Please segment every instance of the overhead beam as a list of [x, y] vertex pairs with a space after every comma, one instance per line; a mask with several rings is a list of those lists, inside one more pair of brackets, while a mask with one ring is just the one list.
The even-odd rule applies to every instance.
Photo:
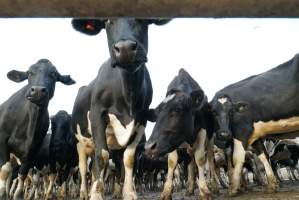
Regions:
[[299, 0], [0, 0], [0, 17], [115, 17], [124, 16], [147, 17], [299, 17]]

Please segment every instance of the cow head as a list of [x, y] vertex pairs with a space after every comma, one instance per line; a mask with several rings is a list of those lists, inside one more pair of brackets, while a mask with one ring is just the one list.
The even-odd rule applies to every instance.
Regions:
[[27, 72], [25, 72], [14, 70], [8, 72], [7, 77], [11, 80], [19, 83], [27, 79], [28, 79], [28, 90], [26, 94], [26, 98], [33, 103], [39, 105], [43, 105], [48, 104], [49, 100], [53, 97], [55, 89], [55, 85], [57, 81], [58, 81], [66, 85], [70, 85], [76, 82], [68, 75], [60, 75], [56, 68], [49, 60], [45, 59], [41, 59], [36, 63], [31, 66]]
[[148, 42], [148, 25], [153, 23], [158, 25], [162, 25], [168, 22], [170, 20], [154, 19], [145, 19], [123, 18], [116, 18], [112, 19], [73, 19], [72, 24], [75, 29], [86, 34], [95, 35], [101, 31], [104, 27], [106, 30], [111, 61], [111, 67], [119, 67], [131, 73], [136, 72], [143, 64], [147, 62]]
[[223, 148], [227, 148], [230, 143], [232, 139], [233, 135], [232, 134], [232, 123], [234, 115], [237, 112], [242, 112], [246, 109], [247, 105], [246, 103], [240, 102], [236, 103], [232, 102], [232, 101], [229, 96], [225, 95], [221, 95], [223, 96], [218, 96], [213, 99], [211, 103], [213, 115], [214, 115], [214, 128], [216, 135], [215, 139], [215, 143], [218, 147]]
[[191, 138], [193, 133], [194, 127], [194, 114], [196, 110], [200, 107], [204, 98], [204, 94], [202, 90], [198, 90], [193, 92], [189, 95], [185, 93], [178, 91], [172, 91], [168, 94], [164, 100], [156, 109], [151, 111], [151, 121], [156, 121], [152, 134], [149, 139], [145, 146], [147, 155], [151, 157], [161, 156], [174, 150], [184, 142]]
[[51, 117], [51, 128], [52, 132], [51, 139], [51, 146], [55, 151], [59, 153], [59, 154], [55, 156], [60, 156], [60, 157], [62, 161], [64, 157], [66, 157], [65, 153], [67, 153], [65, 148], [72, 148], [72, 146], [75, 146], [75, 138], [73, 133], [72, 132], [71, 121], [71, 117], [66, 111], [60, 110], [62, 111], [58, 111], [55, 115]]

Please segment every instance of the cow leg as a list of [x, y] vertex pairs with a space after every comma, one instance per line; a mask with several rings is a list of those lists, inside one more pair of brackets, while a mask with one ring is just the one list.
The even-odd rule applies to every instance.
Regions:
[[241, 174], [245, 160], [245, 150], [243, 146], [242, 142], [237, 139], [234, 139], [234, 146], [233, 157], [233, 161], [234, 167], [231, 182], [232, 180], [231, 186], [229, 190], [229, 195], [231, 196], [235, 196], [238, 192], [240, 188], [240, 184], [241, 180], [240, 181]]
[[32, 184], [33, 186], [28, 196], [28, 199], [33, 199], [35, 196], [37, 189], [40, 176], [40, 172], [38, 171], [37, 170], [35, 174], [33, 174], [32, 180]]
[[7, 162], [3, 165], [2, 165], [0, 173], [0, 199], [3, 200], [1, 199], [6, 199], [6, 182], [12, 171], [12, 167], [10, 162], [9, 161]]
[[12, 182], [12, 171], [11, 169], [8, 177], [8, 178], [6, 182], [6, 195], [8, 195], [10, 191], [10, 187]]
[[278, 184], [273, 171], [271, 166], [264, 152], [257, 156], [259, 157], [259, 158], [262, 162], [265, 168], [265, 170], [267, 177], [268, 184], [267, 187], [267, 191], [270, 192], [275, 192], [278, 188]]
[[12, 182], [12, 184], [10, 188], [9, 195], [10, 198], [12, 198], [17, 184], [17, 178], [15, 178]]
[[145, 127], [142, 125], [141, 125], [136, 129], [137, 133], [133, 141], [130, 145], [128, 145], [124, 153], [123, 161], [124, 163], [125, 172], [125, 176], [123, 190], [123, 199], [126, 200], [133, 200], [137, 199], [137, 195], [135, 189], [133, 179], [133, 171], [135, 155], [136, 148], [140, 141], [144, 135], [144, 131]]
[[87, 171], [87, 156], [85, 152], [84, 146], [81, 142], [77, 143], [77, 148], [79, 159], [79, 169], [81, 178], [80, 193], [80, 200], [87, 200], [88, 198], [86, 177]]
[[113, 184], [113, 193], [112, 195], [113, 199], [120, 199], [122, 196], [122, 192], [120, 183], [121, 179], [120, 176], [122, 175], [118, 174], [117, 174], [115, 178], [115, 180]]
[[220, 182], [217, 175], [215, 170], [214, 155], [214, 143], [213, 138], [208, 142], [207, 149], [207, 156], [209, 167], [209, 171], [211, 175], [211, 189], [213, 193], [219, 193], [219, 186]]
[[190, 196], [194, 194], [195, 184], [195, 171], [194, 166], [195, 168], [194, 164], [195, 165], [193, 156], [192, 154], [192, 158], [189, 164], [188, 165], [187, 169], [188, 173], [187, 185], [186, 196]]
[[202, 200], [203, 199], [211, 199], [211, 195], [210, 191], [207, 186], [205, 175], [206, 151], [205, 152], [207, 141], [207, 133], [205, 129], [201, 129], [198, 134], [196, 143], [197, 145], [194, 156], [195, 156], [195, 161], [198, 168], [198, 171], [199, 177], [197, 181], [197, 182], [199, 189], [199, 194]]
[[25, 176], [20, 174], [18, 176], [18, 184], [15, 192], [14, 195], [13, 199], [16, 200], [23, 199], [22, 194], [23, 196], [23, 191]]
[[177, 165], [178, 161], [178, 155], [176, 150], [174, 150], [174, 151], [168, 154], [168, 169], [166, 181], [164, 184], [164, 188], [162, 193], [161, 194], [160, 200], [171, 200], [172, 198], [171, 194], [172, 196], [173, 183], [173, 179], [174, 171]]
[[46, 194], [45, 195], [45, 199], [47, 200], [52, 198], [52, 193], [55, 179], [56, 175], [56, 174], [51, 173], [49, 176], [49, 183]]

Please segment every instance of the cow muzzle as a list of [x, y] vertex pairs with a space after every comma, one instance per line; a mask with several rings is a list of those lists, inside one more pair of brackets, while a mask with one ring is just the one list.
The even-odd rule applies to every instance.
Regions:
[[38, 86], [32, 86], [29, 90], [26, 96], [26, 98], [30, 101], [34, 103], [41, 103], [46, 100], [47, 100], [48, 95], [48, 91], [46, 87]]
[[157, 143], [155, 142], [149, 142], [151, 143], [146, 143], [145, 146], [145, 152], [146, 156], [148, 156], [150, 158], [154, 158], [158, 156], [158, 152], [157, 147], [156, 149]]

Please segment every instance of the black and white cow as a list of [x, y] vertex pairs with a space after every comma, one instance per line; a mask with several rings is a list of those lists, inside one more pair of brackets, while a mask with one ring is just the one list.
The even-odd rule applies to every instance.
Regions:
[[[203, 91], [194, 79], [184, 69], [180, 69], [178, 74], [169, 85], [167, 90], [166, 97], [152, 113], [151, 111], [148, 117], [153, 121], [156, 121], [152, 134], [146, 144], [146, 150], [147, 154], [153, 157], [161, 156], [169, 152], [168, 170], [174, 170], [177, 164], [178, 156], [177, 152], [175, 150], [183, 144], [187, 143], [190, 147], [189, 151], [194, 155], [195, 162], [198, 168], [199, 177], [198, 184], [200, 196], [207, 199], [211, 198], [211, 193], [207, 186], [204, 173], [206, 160], [206, 148], [213, 135], [212, 117], [207, 99]], [[171, 176], [168, 175], [164, 189], [161, 196], [161, 199], [171, 199], [172, 185]], [[210, 157], [211, 163], [213, 163], [213, 156]]]
[[[73, 127], [76, 131], [78, 126], [86, 140], [92, 136], [87, 133], [91, 131], [95, 149], [96, 180], [92, 187], [91, 198], [102, 198], [103, 185], [100, 176], [101, 171], [107, 163], [109, 156], [108, 149], [117, 149], [126, 148], [124, 153], [125, 179], [123, 189], [123, 195], [124, 199], [138, 199], [133, 184], [133, 170], [135, 149], [141, 138], [144, 137], [144, 130], [147, 120], [144, 116], [152, 100], [152, 87], [150, 77], [146, 67], [148, 47], [148, 26], [153, 23], [159, 25], [164, 24], [170, 20], [148, 19], [118, 18], [105, 20], [97, 19], [74, 19], [72, 22], [74, 28], [79, 31], [91, 35], [95, 35], [105, 28], [107, 34], [110, 57], [100, 68], [97, 77], [87, 86], [81, 87], [76, 98], [72, 114], [73, 120]], [[80, 171], [82, 179], [80, 192], [81, 198], [87, 198], [86, 182], [84, 175], [86, 172], [86, 154], [82, 144], [79, 142], [78, 147]], [[88, 110], [90, 114], [91, 130], [88, 131], [88, 118], [87, 116]], [[83, 141], [84, 137], [80, 137]]]
[[[75, 81], [69, 76], [61, 76], [54, 65], [48, 59], [41, 59], [30, 67], [28, 71], [24, 72], [15, 70], [8, 72], [7, 77], [11, 80], [17, 82], [21, 82], [27, 79], [29, 83], [15, 93], [6, 101], [0, 105], [0, 149], [0, 164], [1, 168], [0, 177], [0, 195], [1, 199], [6, 199], [5, 188], [6, 179], [11, 171], [11, 165], [9, 161], [10, 153], [11, 153], [18, 157], [22, 164], [19, 171], [19, 182], [23, 182], [34, 159], [36, 153], [40, 147], [43, 139], [47, 132], [49, 124], [49, 116], [47, 108], [50, 100], [53, 97], [55, 89], [55, 85], [57, 81], [67, 85], [75, 84]], [[21, 191], [19, 187], [15, 194], [15, 199], [20, 197]]]
[[213, 112], [214, 112], [216, 121], [216, 134], [215, 143], [224, 149], [232, 140], [233, 146], [233, 156], [234, 170], [232, 178], [232, 183], [229, 194], [234, 195], [238, 192], [240, 185], [240, 175], [242, 167], [244, 163], [245, 155], [245, 151], [249, 145], [253, 145], [258, 151], [258, 156], [264, 165], [268, 180], [268, 189], [272, 190], [276, 190], [278, 186], [277, 182], [262, 143], [259, 139], [269, 137], [276, 137], [282, 135], [285, 137], [296, 137], [296, 133], [299, 129], [299, 78], [299, 55], [295, 55], [297, 56], [273, 69], [230, 85], [217, 92], [211, 103]]

